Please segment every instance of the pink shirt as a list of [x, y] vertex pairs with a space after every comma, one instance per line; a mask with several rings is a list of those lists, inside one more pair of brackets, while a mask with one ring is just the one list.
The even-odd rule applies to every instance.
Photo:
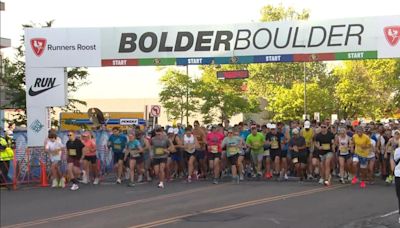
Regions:
[[84, 143], [85, 148], [89, 148], [90, 149], [86, 151], [85, 156], [96, 156], [96, 145], [94, 140], [92, 139], [88, 139], [90, 140], [82, 140], [83, 145]]
[[217, 146], [219, 154], [220, 153], [222, 152], [221, 144], [224, 138], [224, 135], [222, 133], [218, 132], [209, 132], [207, 136], [208, 150], [211, 151], [210, 147]]

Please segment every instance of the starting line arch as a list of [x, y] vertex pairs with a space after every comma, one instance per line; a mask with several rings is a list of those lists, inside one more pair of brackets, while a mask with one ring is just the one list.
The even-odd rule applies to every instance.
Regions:
[[319, 21], [291, 21], [222, 25], [175, 26], [103, 28], [25, 28], [27, 110], [28, 124], [28, 147], [42, 146], [50, 125], [47, 107], [63, 106], [67, 105], [67, 84], [66, 67], [148, 66], [171, 65], [243, 64], [277, 62], [299, 62], [396, 58], [400, 58], [400, 15], [379, 17], [353, 18]]

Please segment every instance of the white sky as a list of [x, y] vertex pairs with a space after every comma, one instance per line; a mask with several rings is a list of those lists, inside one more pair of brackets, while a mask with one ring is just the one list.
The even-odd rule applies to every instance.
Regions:
[[[198, 1], [182, 0], [114, 0], [110, 1], [94, 0], [3, 0], [6, 5], [6, 11], [0, 11], [0, 33], [1, 37], [11, 38], [13, 47], [18, 46], [20, 36], [23, 32], [21, 25], [32, 22], [39, 23], [55, 19], [54, 27], [105, 27], [165, 25], [228, 24], [239, 22], [245, 23], [259, 20], [262, 6], [270, 4], [276, 5], [281, 3], [285, 6], [292, 6], [299, 10], [304, 9], [311, 9], [311, 20], [335, 18], [393, 15], [400, 15], [400, 0], [337, 0], [333, 1], [323, 0], [205, 0]], [[75, 96], [81, 99], [90, 98], [134, 98], [157, 97], [160, 89], [159, 80], [161, 73], [156, 71], [154, 67], [130, 67], [108, 68], [89, 68], [91, 85], [79, 89]], [[12, 56], [14, 50], [10, 49], [4, 50], [5, 56]], [[199, 75], [196, 66], [191, 66], [189, 71]]]

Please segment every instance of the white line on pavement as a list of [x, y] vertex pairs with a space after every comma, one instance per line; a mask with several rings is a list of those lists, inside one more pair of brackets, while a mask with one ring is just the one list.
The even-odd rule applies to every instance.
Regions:
[[394, 211], [393, 211], [389, 213], [382, 215], [379, 217], [382, 218], [387, 217], [393, 215], [400, 212], [398, 211], [400, 210], [396, 210]]

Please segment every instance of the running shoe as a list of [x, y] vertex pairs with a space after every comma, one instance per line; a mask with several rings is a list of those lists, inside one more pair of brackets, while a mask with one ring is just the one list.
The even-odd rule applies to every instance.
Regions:
[[188, 176], [187, 181], [189, 183], [193, 182], [192, 181], [192, 177], [190, 176]]
[[65, 183], [66, 181], [64, 177], [62, 177], [59, 182], [59, 183], [58, 187], [63, 188], [65, 188]]
[[117, 184], [121, 184], [122, 182], [120, 178], [119, 177], [116, 181]]
[[244, 181], [244, 176], [242, 175], [240, 175], [239, 179], [241, 180], [239, 181]]
[[284, 176], [284, 180], [287, 181], [288, 180], [288, 176], [285, 172]]
[[138, 176], [138, 181], [140, 184], [143, 180], [143, 175], [142, 174]]
[[87, 184], [89, 183], [87, 175], [84, 173], [82, 177], [82, 181], [80, 181], [80, 183]]
[[318, 183], [320, 184], [324, 184], [324, 179], [320, 178]]
[[343, 177], [340, 178], [340, 183], [345, 184], [346, 183]]
[[79, 186], [77, 184], [73, 184], [71, 188], [70, 189], [70, 190], [75, 191], [79, 189]]
[[158, 186], [158, 188], [164, 188], [164, 186], [163, 182], [160, 182]]
[[358, 183], [358, 180], [356, 176], [354, 176], [351, 182], [353, 185]]
[[313, 180], [314, 179], [312, 175], [310, 174], [308, 174], [307, 177], [308, 180]]
[[50, 187], [54, 188], [58, 187], [58, 182], [56, 178], [55, 177], [52, 181], [52, 186]]
[[128, 187], [135, 187], [135, 183], [133, 182], [129, 182], [128, 185]]
[[361, 181], [360, 186], [362, 188], [366, 188], [366, 186], [365, 181]]
[[218, 180], [215, 178], [214, 177], [213, 184], [218, 184]]
[[94, 185], [98, 185], [99, 183], [99, 178], [95, 178], [94, 182], [93, 183]]
[[330, 186], [330, 183], [327, 179], [324, 183], [325, 186]]

